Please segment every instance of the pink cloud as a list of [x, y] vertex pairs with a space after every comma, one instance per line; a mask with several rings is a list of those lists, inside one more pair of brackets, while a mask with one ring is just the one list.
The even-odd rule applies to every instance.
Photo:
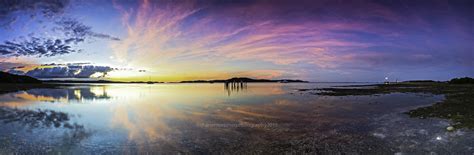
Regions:
[[[331, 19], [323, 18], [324, 14], [307, 17], [296, 17], [296, 19], [286, 19], [282, 6], [264, 5], [266, 2], [256, 2], [245, 7], [238, 6], [232, 7], [220, 7], [201, 5], [191, 2], [183, 2], [174, 6], [166, 3], [159, 5], [150, 1], [142, 1], [138, 8], [124, 8], [117, 4], [117, 8], [122, 14], [122, 21], [128, 32], [126, 37], [120, 42], [111, 44], [115, 54], [123, 63], [152, 68], [156, 68], [162, 64], [181, 66], [180, 64], [203, 64], [207, 67], [217, 68], [228, 62], [260, 62], [274, 65], [273, 69], [278, 70], [282, 74], [292, 72], [289, 68], [281, 69], [281, 66], [289, 66], [301, 64], [309, 65], [317, 69], [333, 69], [344, 68], [348, 65], [369, 67], [375, 63], [384, 63], [384, 58], [388, 58], [392, 61], [411, 62], [409, 58], [391, 55], [379, 47], [389, 47], [395, 49], [402, 47], [418, 50], [423, 48], [409, 41], [400, 42], [399, 40], [412, 36], [411, 32], [403, 28], [407, 22], [420, 26], [427, 24], [424, 19], [416, 18], [418, 16], [410, 15], [406, 18], [398, 10], [376, 3], [351, 3], [342, 5], [329, 3], [328, 6], [316, 3], [314, 7], [333, 13], [325, 7], [334, 7], [341, 10], [334, 12]], [[430, 59], [424, 53], [419, 53], [411, 59]], [[369, 50], [369, 48], [379, 46], [378, 50]], [[278, 74], [273, 74], [266, 77], [273, 77]]]

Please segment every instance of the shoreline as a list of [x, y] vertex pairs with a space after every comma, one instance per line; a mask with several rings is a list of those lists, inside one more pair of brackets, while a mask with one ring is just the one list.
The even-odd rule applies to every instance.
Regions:
[[404, 113], [413, 118], [418, 118], [422, 119], [429, 118], [436, 118], [447, 119], [451, 121], [451, 126], [448, 130], [452, 131], [455, 129], [467, 128], [474, 129], [474, 114], [470, 111], [474, 109], [474, 84], [451, 84], [447, 82], [400, 82], [402, 83], [388, 84], [384, 84], [352, 86], [325, 88], [304, 89], [300, 89], [297, 91], [308, 92], [312, 92], [316, 95], [327, 96], [366, 96], [395, 93], [426, 93], [438, 95], [445, 95], [446, 99], [438, 103], [434, 103], [430, 106], [422, 107], [410, 110]]

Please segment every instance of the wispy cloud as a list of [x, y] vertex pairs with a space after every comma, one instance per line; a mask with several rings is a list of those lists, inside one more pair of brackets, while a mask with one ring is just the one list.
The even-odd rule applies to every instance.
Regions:
[[[340, 75], [349, 78], [363, 77], [370, 80], [389, 72], [404, 72], [416, 68], [430, 68], [440, 75], [447, 71], [465, 75], [474, 75], [470, 70], [473, 66], [472, 43], [474, 39], [472, 28], [472, 1], [434, 1], [430, 3], [419, 1], [386, 1], [370, 0], [356, 1], [304, 0], [288, 1], [284, 0], [226, 1], [215, 0], [207, 1], [178, 1], [158, 0], [126, 1], [116, 0], [112, 2], [114, 9], [101, 6], [90, 6], [99, 8], [104, 16], [113, 18], [118, 11], [119, 17], [102, 22], [103, 16], [92, 17], [89, 24], [103, 26], [115, 22], [118, 18], [120, 24], [111, 31], [120, 38], [96, 30], [72, 16], [68, 17], [61, 13], [70, 3], [58, 4], [53, 1], [32, 2], [28, 4], [17, 2], [7, 2], [0, 16], [10, 16], [22, 12], [35, 12], [43, 10], [43, 5], [57, 17], [47, 22], [55, 29], [51, 35], [34, 34], [8, 40], [0, 45], [0, 57], [48, 57], [80, 52], [83, 47], [105, 54], [113, 53], [110, 59], [101, 60], [124, 66], [150, 70], [156, 76], [166, 76], [200, 78], [220, 78], [224, 76], [251, 75], [274, 78], [289, 77], [302, 77], [308, 79], [324, 78], [331, 79]], [[111, 40], [107, 46], [111, 48], [81, 46], [95, 39]], [[83, 14], [85, 10], [75, 10], [70, 13]], [[407, 77], [414, 74], [404, 73]]]
[[190, 61], [205, 57], [215, 62], [224, 60], [252, 60], [265, 61], [277, 64], [291, 64], [303, 62], [315, 64], [322, 66], [330, 66], [335, 59], [328, 51], [333, 47], [366, 47], [367, 43], [352, 42], [334, 39], [329, 39], [325, 30], [330, 29], [348, 29], [350, 25], [345, 27], [337, 26], [332, 23], [305, 22], [297, 23], [283, 23], [279, 21], [270, 19], [248, 23], [239, 23], [239, 21], [230, 21], [226, 24], [224, 19], [217, 17], [213, 14], [208, 14], [209, 6], [197, 7], [193, 4], [181, 5], [159, 6], [144, 0], [137, 10], [117, 6], [123, 15], [122, 20], [128, 31], [128, 36], [121, 41], [111, 44], [118, 59], [125, 62], [140, 65], [156, 64], [152, 62], [183, 60]]
[[[334, 21], [324, 22], [311, 20], [290, 22], [272, 16], [266, 17], [260, 17], [255, 9], [246, 10], [252, 6], [240, 10], [233, 8], [216, 13], [213, 5], [198, 5], [193, 3], [165, 5], [144, 1], [136, 8], [128, 8], [115, 3], [116, 8], [122, 13], [122, 22], [127, 29], [127, 36], [120, 41], [113, 42], [111, 46], [117, 59], [125, 64], [161, 70], [168, 67], [176, 68], [173, 74], [187, 74], [188, 70], [195, 70], [200, 67], [209, 66], [209, 68], [217, 68], [230, 61], [258, 61], [266, 62], [276, 65], [272, 68], [247, 68], [245, 73], [254, 73], [256, 77], [275, 78], [288, 77], [293, 69], [277, 67], [283, 65], [307, 64], [319, 68], [331, 69], [339, 66], [344, 57], [334, 52], [340, 51], [365, 48], [374, 45], [372, 43], [356, 40], [339, 39], [334, 31], [342, 30], [367, 32], [372, 26], [359, 22], [348, 22]], [[220, 71], [216, 72], [222, 75], [237, 75], [252, 76], [248, 74], [238, 74], [230, 69], [227, 73]], [[269, 9], [264, 11], [275, 12], [278, 8], [261, 8]], [[255, 17], [247, 16], [248, 11], [256, 13]], [[181, 64], [199, 64], [199, 66], [186, 65], [180, 68]], [[268, 71], [269, 73], [256, 74], [260, 71]]]
[[61, 33], [63, 33], [66, 38], [66, 42], [72, 42], [76, 43], [83, 42], [85, 39], [90, 38], [96, 38], [107, 39], [111, 40], [118, 41], [121, 39], [110, 35], [106, 34], [99, 33], [92, 31], [92, 27], [88, 26], [73, 18], [62, 18], [54, 23], [58, 26], [54, 29], [57, 30]]
[[[122, 62], [129, 65], [144, 66], [157, 69], [182, 63], [202, 64], [218, 66], [230, 61], [239, 62], [265, 62], [273, 64], [275, 69], [288, 73], [303, 64], [305, 68], [314, 68], [313, 72], [324, 70], [348, 73], [378, 69], [388, 72], [387, 68], [400, 69], [404, 67], [433, 65], [447, 54], [444, 52], [433, 52], [433, 49], [464, 51], [464, 48], [473, 47], [460, 37], [471, 41], [473, 37], [466, 23], [473, 17], [465, 15], [466, 7], [455, 11], [442, 6], [461, 7], [457, 4], [437, 2], [426, 7], [413, 4], [416, 8], [403, 7], [411, 4], [370, 1], [363, 2], [357, 1], [299, 1], [295, 2], [277, 1], [271, 3], [264, 1], [256, 1], [239, 3], [227, 2], [210, 2], [206, 3], [146, 1], [140, 1], [139, 6], [129, 5], [121, 5], [119, 1], [114, 3], [116, 8], [122, 13], [122, 22], [127, 31], [127, 36], [111, 45], [117, 58]], [[460, 64], [458, 59], [447, 59], [447, 65]], [[442, 42], [453, 42], [459, 46], [442, 46]], [[457, 52], [458, 54], [473, 58], [464, 52]], [[248, 68], [248, 71], [263, 69], [261, 68]], [[435, 10], [446, 10], [444, 13]], [[188, 70], [193, 68], [183, 68]]]

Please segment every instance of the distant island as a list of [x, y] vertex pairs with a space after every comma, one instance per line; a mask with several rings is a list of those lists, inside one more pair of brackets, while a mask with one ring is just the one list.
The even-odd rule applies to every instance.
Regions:
[[221, 83], [236, 82], [255, 83], [308, 83], [308, 81], [299, 80], [287, 79], [274, 80], [264, 79], [255, 79], [244, 77], [234, 77], [234, 78], [223, 80], [200, 80], [186, 81], [182, 81], [178, 83]]
[[[223, 83], [234, 82], [255, 83], [308, 83], [308, 81], [299, 80], [287, 79], [276, 80], [262, 79], [255, 79], [243, 77], [237, 77], [239, 78], [234, 78], [223, 80], [194, 80], [190, 81], [170, 82], [167, 83]], [[160, 83], [164, 83], [166, 82], [148, 81], [135, 81], [127, 82], [119, 81], [99, 80], [45, 80], [42, 82], [49, 83], [144, 83], [151, 84]]]
[[[0, 83], [145, 83], [150, 84], [159, 83], [163, 83], [165, 82], [149, 81], [136, 81], [126, 82], [121, 81], [99, 80], [40, 80], [33, 77], [21, 75], [17, 75], [0, 71]], [[168, 83], [230, 83], [234, 82], [253, 83], [308, 83], [308, 81], [289, 79], [272, 80], [268, 79], [255, 79], [244, 77], [235, 77], [230, 79], [220, 80], [195, 80], [189, 81], [171, 82]]]

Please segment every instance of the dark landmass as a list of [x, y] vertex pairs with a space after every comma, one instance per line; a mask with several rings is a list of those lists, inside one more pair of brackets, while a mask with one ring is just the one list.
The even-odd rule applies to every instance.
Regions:
[[474, 84], [474, 79], [472, 78], [466, 77], [462, 77], [464, 78], [455, 78], [449, 81], [448, 83], [453, 84]]
[[255, 79], [243, 77], [235, 77], [230, 79], [224, 80], [200, 80], [186, 81], [182, 81], [178, 83], [220, 83], [233, 82], [237, 82], [256, 83], [308, 83], [308, 81], [299, 80], [285, 79], [278, 80], [260, 79]]
[[41, 81], [35, 78], [28, 76], [16, 75], [0, 71], [0, 83], [41, 83]]
[[[474, 84], [471, 83], [473, 79], [471, 78], [462, 78], [460, 79], [456, 79], [446, 82], [428, 82], [424, 81], [420, 82], [406, 82], [386, 84], [367, 85], [361, 86], [358, 88], [332, 88], [310, 89], [298, 90], [301, 91], [313, 91], [313, 94], [333, 96], [346, 96], [369, 95], [396, 93], [398, 92], [403, 93], [425, 93], [441, 95], [445, 95], [445, 100], [427, 107], [423, 107], [405, 112], [412, 117], [421, 118], [440, 118], [452, 120], [452, 126], [455, 128], [467, 128], [474, 129]], [[356, 85], [351, 87], [357, 87]]]
[[47, 84], [35, 78], [27, 76], [16, 75], [8, 73], [2, 72], [0, 70], [0, 94], [8, 93], [23, 90], [27, 90], [35, 88], [55, 88], [59, 86], [60, 85], [51, 84]]

